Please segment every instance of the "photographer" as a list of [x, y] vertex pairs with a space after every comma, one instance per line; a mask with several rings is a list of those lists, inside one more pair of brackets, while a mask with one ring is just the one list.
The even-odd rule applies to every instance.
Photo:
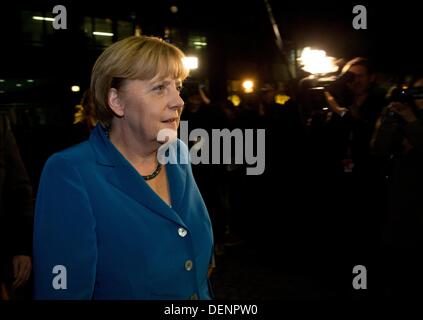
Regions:
[[421, 195], [423, 175], [423, 76], [417, 78], [412, 83], [409, 92], [403, 91], [401, 95], [392, 98], [391, 103], [384, 111], [377, 124], [372, 142], [372, 150], [385, 161], [386, 175], [388, 183], [388, 216], [385, 223], [383, 237], [383, 242], [386, 256], [388, 260], [384, 263], [388, 275], [394, 272], [400, 276], [390, 278], [388, 290], [390, 295], [417, 294], [421, 295], [420, 291], [423, 284], [423, 278], [421, 274], [422, 265], [419, 258], [423, 245], [423, 213], [421, 205]]
[[375, 84], [375, 76], [371, 65], [367, 59], [359, 57], [351, 60], [345, 65], [339, 78], [334, 84], [325, 88], [324, 95], [327, 105], [332, 115], [326, 123], [326, 129], [329, 135], [331, 148], [335, 162], [341, 175], [353, 176], [349, 180], [359, 182], [368, 179], [376, 174], [375, 168], [376, 164], [370, 150], [370, 143], [376, 122], [380, 115], [383, 108], [387, 104], [383, 93]]
[[[410, 151], [413, 147], [421, 148], [423, 142], [421, 128], [421, 117], [423, 110], [423, 97], [420, 99], [414, 99], [415, 97], [408, 95], [404, 90], [400, 93], [396, 94], [391, 94], [391, 103], [385, 108], [377, 122], [371, 145], [375, 153], [386, 158], [394, 155], [399, 150], [394, 150], [398, 143], [402, 144], [400, 152], [401, 153]], [[412, 88], [423, 88], [423, 77], [413, 81]], [[423, 95], [421, 91], [419, 95]]]
[[380, 171], [377, 159], [371, 152], [370, 143], [376, 122], [386, 104], [385, 96], [375, 84], [375, 76], [368, 60], [364, 58], [355, 58], [347, 63], [344, 67], [341, 75], [334, 85], [326, 87], [324, 93], [327, 105], [332, 114], [325, 124], [325, 149], [328, 153], [326, 166], [330, 165], [329, 171], [331, 175], [331, 183], [326, 191], [330, 196], [330, 218], [332, 237], [337, 239], [336, 243], [329, 243], [334, 249], [343, 254], [339, 262], [343, 269], [360, 262], [370, 268], [373, 262], [374, 251], [379, 244], [379, 237], [384, 211], [384, 181]]

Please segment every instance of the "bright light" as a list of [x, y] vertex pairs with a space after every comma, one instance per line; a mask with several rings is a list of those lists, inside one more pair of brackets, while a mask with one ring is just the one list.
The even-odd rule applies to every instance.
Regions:
[[305, 47], [302, 52], [301, 57], [298, 59], [303, 67], [301, 68], [309, 73], [316, 74], [325, 74], [338, 71], [338, 67], [335, 63], [336, 58], [332, 57], [326, 56], [326, 51], [322, 50], [311, 49], [310, 47]]
[[253, 92], [253, 89], [254, 85], [253, 81], [249, 80], [245, 80], [244, 82], [243, 80], [242, 86], [244, 89], [245, 93], [249, 93]]
[[54, 18], [46, 17], [37, 16], [33, 16], [34, 21], [35, 20], [44, 21], [52, 21], [56, 20]]
[[0, 79], [0, 83], [2, 83], [6, 81], [4, 79]]
[[32, 79], [27, 79], [26, 81], [29, 83], [33, 83], [35, 81]]
[[278, 94], [274, 97], [275, 103], [283, 105], [289, 100], [290, 100], [290, 97], [286, 95]]
[[241, 102], [241, 100], [239, 96], [234, 94], [235, 95], [230, 95], [228, 98], [228, 100], [232, 102], [235, 107], [238, 107]]
[[178, 7], [173, 5], [173, 6], [170, 7], [170, 11], [175, 14], [176, 13], [178, 12]]
[[115, 34], [112, 33], [106, 32], [99, 32], [95, 31], [94, 30], [93, 35], [102, 36], [106, 36], [111, 37]]
[[74, 92], [79, 92], [80, 91], [80, 87], [76, 85], [75, 85], [71, 87], [71, 91]]
[[198, 68], [198, 58], [196, 57], [190, 56], [192, 57], [184, 57], [183, 60], [182, 60], [185, 67], [190, 70], [193, 70]]
[[16, 87], [21, 87], [23, 85], [19, 83], [18, 84], [17, 82]]

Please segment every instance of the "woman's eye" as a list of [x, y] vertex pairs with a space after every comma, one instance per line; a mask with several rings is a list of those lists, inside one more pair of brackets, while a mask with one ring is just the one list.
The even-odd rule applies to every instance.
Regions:
[[152, 90], [156, 91], [161, 92], [165, 89], [165, 86], [163, 85], [159, 85], [153, 88], [155, 89]]
[[181, 92], [183, 88], [183, 86], [181, 85], [177, 85], [179, 86], [176, 86], [177, 91]]

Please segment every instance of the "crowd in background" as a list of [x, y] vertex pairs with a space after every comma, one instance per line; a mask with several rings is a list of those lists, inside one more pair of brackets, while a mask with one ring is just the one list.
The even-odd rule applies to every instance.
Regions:
[[[213, 129], [266, 129], [266, 166], [263, 175], [251, 176], [245, 175], [245, 164], [193, 165], [194, 175], [208, 209], [213, 225], [215, 241], [215, 255], [226, 255], [225, 249], [242, 243], [260, 248], [268, 253], [269, 263], [276, 263], [282, 256], [286, 264], [295, 268], [313, 270], [316, 276], [326, 276], [332, 286], [341, 292], [350, 290], [340, 274], [358, 264], [364, 265], [376, 274], [373, 288], [377, 295], [390, 296], [418, 293], [423, 282], [418, 255], [422, 247], [423, 214], [420, 200], [423, 172], [423, 100], [405, 94], [401, 95], [386, 92], [382, 87], [411, 88], [423, 87], [423, 78], [418, 75], [387, 84], [378, 83], [370, 62], [359, 57], [345, 66], [350, 78], [316, 91], [304, 81], [295, 90], [282, 92], [292, 98], [282, 104], [276, 102], [275, 97], [278, 91], [277, 83], [263, 83], [255, 93], [241, 94], [241, 102], [237, 107], [230, 100], [216, 101], [208, 95], [204, 86], [193, 83], [183, 92], [185, 103], [182, 119], [189, 121], [189, 129], [202, 128], [209, 132]], [[2, 274], [2, 299], [18, 298], [31, 299], [30, 263], [26, 259], [31, 256], [31, 214], [39, 177], [45, 160], [53, 153], [86, 139], [96, 122], [90, 108], [92, 101], [87, 90], [73, 118], [65, 127], [39, 120], [44, 116], [32, 111], [2, 115], [0, 143], [0, 175]]]

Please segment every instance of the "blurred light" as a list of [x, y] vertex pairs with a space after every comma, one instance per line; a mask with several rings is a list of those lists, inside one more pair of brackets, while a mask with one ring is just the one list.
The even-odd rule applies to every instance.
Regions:
[[198, 58], [196, 57], [190, 56], [192, 57], [184, 57], [183, 60], [182, 60], [185, 67], [190, 70], [193, 70], [198, 68]]
[[319, 77], [318, 80], [320, 82], [324, 82], [324, 83], [336, 81], [337, 80], [337, 76], [336, 75], [332, 75], [332, 76]]
[[246, 93], [250, 93], [253, 92], [254, 85], [253, 81], [249, 80], [245, 80], [244, 82], [243, 80], [242, 87], [244, 88], [244, 92]]
[[16, 87], [21, 87], [23, 85], [19, 83], [18, 84], [17, 82]]
[[234, 94], [235, 95], [230, 95], [228, 98], [228, 100], [232, 102], [235, 107], [238, 107], [240, 105], [241, 101], [240, 97], [239, 96]]
[[138, 24], [135, 28], [135, 30], [134, 35], [138, 37], [140, 37], [142, 33], [142, 30], [140, 26]]
[[35, 81], [31, 79], [27, 79], [28, 84], [29, 83], [33, 83]]
[[2, 83], [6, 81], [4, 79], [0, 79], [0, 83]]
[[94, 30], [93, 35], [102, 36], [106, 36], [111, 37], [115, 34], [112, 33], [106, 32], [99, 32], [95, 31]]
[[79, 92], [80, 91], [80, 87], [76, 85], [75, 85], [71, 87], [71, 91], [74, 92]]
[[34, 21], [35, 20], [44, 21], [54, 21], [55, 19], [56, 18], [45, 17], [37, 16], [33, 16]]
[[323, 107], [322, 110], [326, 111], [327, 109], [328, 111], [328, 107]]
[[335, 63], [335, 58], [333, 57], [326, 56], [326, 51], [322, 50], [311, 49], [310, 47], [305, 47], [302, 52], [301, 57], [298, 59], [303, 67], [301, 68], [309, 73], [316, 74], [324, 74], [338, 71], [338, 67]]
[[198, 41], [194, 41], [193, 44], [195, 46], [201, 47], [206, 46], [207, 46], [207, 43], [205, 42]]
[[178, 7], [176, 6], [171, 6], [170, 9], [171, 12], [174, 13], [174, 14], [178, 12]]
[[274, 99], [277, 104], [279, 104], [284, 105], [289, 99], [290, 101], [290, 97], [286, 95], [278, 94], [276, 94]]
[[4, 90], [0, 90], [0, 94], [5, 93], [5, 91]]

